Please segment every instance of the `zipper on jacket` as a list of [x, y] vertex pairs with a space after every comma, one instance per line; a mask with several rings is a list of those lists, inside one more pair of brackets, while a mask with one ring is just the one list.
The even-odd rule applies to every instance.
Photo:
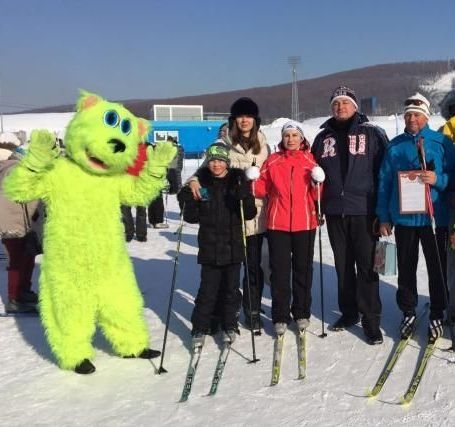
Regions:
[[341, 204], [342, 208], [342, 212], [341, 217], [343, 218], [345, 217], [344, 208], [344, 199], [343, 201], [344, 195], [344, 188], [343, 188], [340, 195], [342, 199]]
[[291, 167], [290, 184], [290, 226], [289, 231], [292, 232], [292, 227], [293, 209], [293, 176], [294, 166]]

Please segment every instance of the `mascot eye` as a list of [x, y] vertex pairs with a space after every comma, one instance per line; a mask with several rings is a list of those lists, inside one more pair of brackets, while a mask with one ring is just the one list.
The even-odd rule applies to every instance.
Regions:
[[120, 120], [117, 112], [113, 110], [109, 110], [104, 113], [104, 123], [109, 126], [114, 127], [118, 125]]
[[130, 120], [126, 119], [123, 119], [120, 124], [121, 132], [127, 135], [131, 132], [131, 124]]

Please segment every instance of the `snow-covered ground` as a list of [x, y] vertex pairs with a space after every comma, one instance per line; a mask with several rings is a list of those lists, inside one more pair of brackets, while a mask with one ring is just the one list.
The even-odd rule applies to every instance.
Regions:
[[[216, 396], [207, 397], [221, 342], [216, 337], [207, 339], [189, 401], [178, 404], [189, 359], [190, 339], [190, 317], [199, 282], [199, 268], [196, 263], [197, 245], [197, 226], [186, 224], [184, 228], [164, 364], [169, 373], [157, 375], [158, 360], [148, 361], [117, 358], [100, 335], [95, 337], [97, 371], [93, 375], [83, 376], [58, 369], [47, 345], [38, 318], [0, 318], [0, 341], [1, 355], [0, 378], [0, 426], [209, 426], [395, 426], [453, 426], [455, 414], [455, 354], [442, 350], [450, 346], [448, 330], [438, 346], [411, 406], [407, 409], [399, 405], [400, 396], [405, 392], [426, 338], [427, 319], [420, 324], [418, 337], [404, 352], [378, 399], [371, 401], [365, 398], [366, 391], [373, 386], [398, 335], [397, 328], [402, 316], [395, 303], [396, 277], [381, 277], [380, 289], [383, 305], [382, 329], [384, 333], [384, 345], [370, 346], [364, 342], [362, 329], [358, 325], [345, 332], [329, 332], [326, 327], [338, 317], [335, 273], [332, 253], [324, 226], [321, 235], [323, 263], [325, 339], [320, 338], [321, 326], [320, 272], [318, 238], [316, 238], [313, 291], [313, 310], [308, 337], [308, 357], [307, 378], [297, 381], [297, 359], [295, 334], [292, 329], [286, 335], [281, 381], [277, 386], [270, 387], [273, 341], [273, 329], [270, 318], [271, 302], [269, 288], [265, 288], [263, 303], [265, 332], [255, 339], [256, 356], [261, 360], [254, 364], [248, 363], [252, 356], [252, 342], [250, 332], [243, 327], [230, 355]], [[145, 313], [150, 329], [153, 348], [162, 348], [176, 246], [176, 231], [179, 221], [178, 206], [174, 195], [167, 198], [167, 217], [171, 228], [163, 230], [148, 229], [148, 240], [145, 244], [133, 240], [128, 246], [145, 302]], [[60, 115], [52, 115], [47, 126], [37, 117], [19, 122], [16, 129], [47, 127], [53, 130], [62, 130], [66, 124]], [[403, 129], [402, 118], [391, 117], [374, 119], [392, 137]], [[427, 278], [424, 263], [420, 261], [418, 273], [419, 307], [428, 301]], [[2, 302], [6, 301], [6, 260], [0, 260], [0, 291]], [[303, 123], [308, 138], [313, 139], [324, 117]], [[263, 128], [272, 145], [279, 141], [279, 121], [276, 125]], [[189, 176], [197, 166], [197, 161], [188, 159], [185, 163], [184, 176]], [[444, 121], [439, 117], [431, 117], [431, 128], [437, 128]], [[5, 116], [5, 126], [11, 129]]]

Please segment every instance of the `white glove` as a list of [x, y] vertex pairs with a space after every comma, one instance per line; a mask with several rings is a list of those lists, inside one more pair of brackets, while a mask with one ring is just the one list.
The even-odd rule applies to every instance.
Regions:
[[311, 176], [312, 180], [316, 182], [316, 183], [320, 183], [324, 182], [325, 178], [325, 173], [323, 169], [319, 166], [315, 166], [312, 170], [311, 172]]
[[251, 166], [246, 169], [245, 170], [245, 174], [247, 179], [252, 181], [258, 179], [260, 175], [260, 171], [259, 167], [255, 166]]

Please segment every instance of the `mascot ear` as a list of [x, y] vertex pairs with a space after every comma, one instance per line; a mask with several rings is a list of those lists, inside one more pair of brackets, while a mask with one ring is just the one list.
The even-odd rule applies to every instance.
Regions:
[[139, 136], [141, 139], [141, 141], [144, 141], [149, 132], [150, 128], [150, 124], [147, 120], [138, 118], [138, 130]]
[[103, 99], [99, 96], [93, 93], [88, 92], [84, 90], [80, 90], [80, 94], [79, 98], [77, 102], [76, 109], [78, 112], [89, 108], [95, 105], [99, 102], [103, 101]]

